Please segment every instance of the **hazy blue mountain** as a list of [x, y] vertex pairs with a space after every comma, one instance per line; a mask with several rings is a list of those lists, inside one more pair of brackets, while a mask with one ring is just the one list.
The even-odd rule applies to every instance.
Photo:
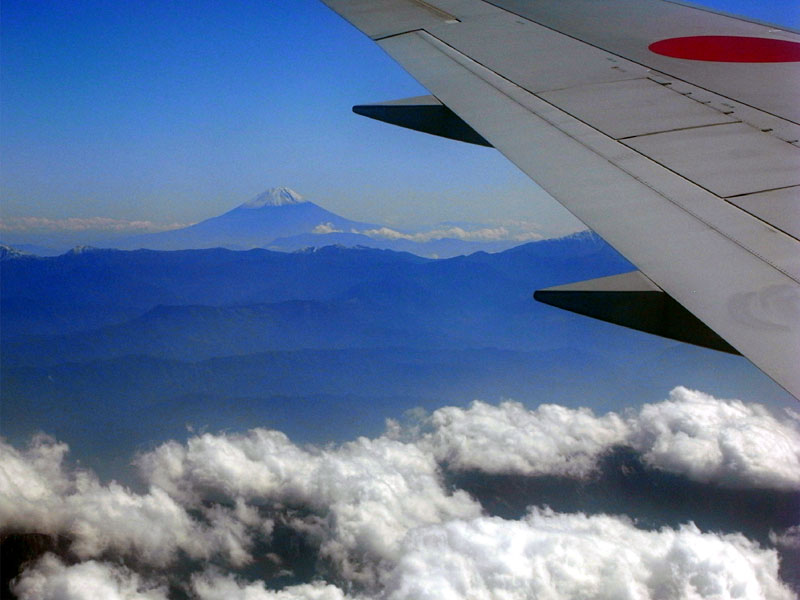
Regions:
[[[266, 335], [284, 330], [295, 321], [321, 340], [342, 338], [335, 318], [351, 318], [357, 327], [342, 330], [354, 340], [358, 330], [382, 343], [404, 343], [404, 338], [390, 332], [393, 323], [402, 322], [411, 336], [421, 336], [424, 322], [435, 324], [439, 335], [494, 339], [513, 326], [513, 315], [541, 308], [529, 298], [534, 288], [627, 270], [630, 265], [596, 237], [586, 234], [558, 240], [532, 243], [498, 254], [479, 253], [435, 262], [411, 254], [365, 248], [330, 247], [288, 254], [258, 249], [244, 252], [216, 249], [171, 252], [80, 249], [58, 257], [21, 257], [3, 262], [2, 310], [3, 342], [11, 361], [28, 356], [41, 360], [63, 354], [98, 357], [149, 351], [136, 341], [151, 338], [156, 348], [195, 338], [193, 321], [207, 333], [193, 343], [191, 356], [211, 356], [216, 344], [232, 353], [303, 347], [329, 347], [301, 335]], [[468, 313], [478, 322], [469, 329], [457, 326], [446, 334], [447, 319], [456, 321]], [[50, 336], [15, 341], [18, 336]], [[42, 353], [45, 346], [64, 350]], [[371, 335], [366, 329], [369, 322], [375, 322]], [[306, 322], [297, 321], [299, 310]], [[251, 338], [262, 345], [249, 345]], [[162, 356], [180, 356], [171, 351]]]
[[352, 229], [373, 229], [376, 225], [353, 221], [339, 216], [307, 200], [288, 188], [273, 188], [221, 215], [181, 229], [115, 239], [107, 243], [109, 247], [124, 249], [145, 248], [159, 250], [175, 250], [223, 247], [233, 249], [265, 248], [269, 246], [272, 240], [311, 232], [320, 226], [348, 231]]
[[[289, 254], [258, 249], [245, 252], [217, 249], [163, 252], [146, 250], [131, 251], [84, 249], [55, 257], [23, 256], [4, 261], [2, 268], [3, 285], [0, 289], [1, 312], [4, 340], [19, 334], [47, 334], [88, 329], [121, 322], [142, 314], [159, 305], [242, 305], [296, 300], [326, 300], [342, 293], [369, 274], [382, 273], [385, 277], [406, 265], [427, 262], [417, 256], [378, 250], [329, 247], [316, 250]], [[43, 320], [35, 316], [43, 312], [52, 315]]]
[[657, 402], [673, 385], [693, 386], [719, 395], [754, 396], [764, 403], [786, 394], [742, 359], [634, 332], [542, 305], [530, 297], [536, 288], [627, 271], [632, 267], [595, 235], [585, 234], [532, 243], [494, 254], [482, 252], [437, 261], [383, 249], [331, 247], [290, 253], [256, 250], [121, 251], [80, 248], [58, 257], [8, 256], [2, 263], [0, 361], [2, 365], [3, 436], [17, 442], [42, 429], [71, 444], [75, 458], [107, 456], [106, 473], [116, 472], [134, 449], [180, 434], [186, 425], [244, 429], [255, 424], [280, 428], [299, 440], [322, 441], [380, 432], [385, 416], [413, 408], [462, 404], [476, 398], [493, 401], [508, 397], [534, 404], [545, 402], [613, 408], [617, 396]]

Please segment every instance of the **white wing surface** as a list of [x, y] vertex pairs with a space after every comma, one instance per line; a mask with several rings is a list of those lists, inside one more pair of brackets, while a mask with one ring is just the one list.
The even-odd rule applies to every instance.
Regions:
[[[722, 339], [715, 347], [730, 345], [800, 399], [800, 106], [800, 34], [665, 0], [425, 0], [324, 0], [332, 8], [374, 40], [433, 94], [416, 113], [413, 100], [360, 110], [393, 112], [386, 120], [433, 133], [491, 144], [639, 268], [643, 291], [663, 293], [688, 310], [688, 317], [659, 328], [638, 327], [689, 341], [679, 330], [692, 327], [691, 314]], [[591, 295], [591, 284], [565, 291]], [[636, 319], [618, 318], [609, 320], [636, 327]], [[606, 281], [597, 300], [611, 297]]]

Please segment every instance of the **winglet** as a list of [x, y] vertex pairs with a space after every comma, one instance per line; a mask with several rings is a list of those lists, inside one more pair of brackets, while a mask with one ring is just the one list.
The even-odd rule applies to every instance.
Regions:
[[357, 114], [395, 125], [451, 139], [484, 146], [491, 147], [490, 143], [486, 140], [470, 126], [433, 96], [428, 95], [374, 104], [353, 106], [353, 111]]
[[538, 290], [534, 294], [534, 298], [543, 303], [608, 322], [668, 338], [734, 354], [739, 352], [638, 270], [627, 273]]

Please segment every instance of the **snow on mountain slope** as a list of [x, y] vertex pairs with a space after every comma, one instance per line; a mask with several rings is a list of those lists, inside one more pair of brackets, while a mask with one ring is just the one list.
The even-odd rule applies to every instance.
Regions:
[[282, 187], [270, 189], [241, 205], [241, 208], [255, 209], [262, 208], [266, 206], [283, 206], [303, 203], [308, 202], [299, 194], [290, 188]]

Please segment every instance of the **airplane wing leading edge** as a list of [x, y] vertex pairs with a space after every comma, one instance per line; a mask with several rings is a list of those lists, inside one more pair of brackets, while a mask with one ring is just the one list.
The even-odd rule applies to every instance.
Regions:
[[[432, 96], [355, 108], [367, 116], [443, 136], [494, 147], [639, 268], [635, 281], [591, 282], [537, 292], [537, 299], [621, 324], [744, 355], [796, 397], [800, 398], [800, 124], [800, 35], [666, 0], [536, 0], [324, 0], [329, 6], [369, 36], [431, 92]], [[620, 297], [640, 299], [620, 310]]]

